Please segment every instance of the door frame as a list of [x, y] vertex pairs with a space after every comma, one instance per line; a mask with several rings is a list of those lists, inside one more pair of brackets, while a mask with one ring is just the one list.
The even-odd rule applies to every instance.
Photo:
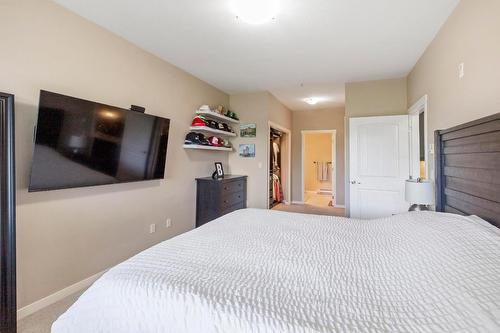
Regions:
[[412, 142], [412, 127], [411, 116], [418, 116], [422, 113], [424, 113], [424, 144], [425, 166], [425, 175], [426, 179], [430, 179], [429, 167], [430, 165], [429, 156], [428, 129], [428, 95], [425, 95], [420, 99], [408, 109], [409, 123], [409, 137], [410, 169], [410, 176], [412, 176], [414, 160], [414, 154]]
[[0, 93], [0, 162], [2, 166], [0, 171], [0, 284], [0, 331], [3, 333], [15, 333], [17, 329], [16, 272], [16, 225], [15, 166], [14, 139], [15, 141], [14, 102], [14, 96], [9, 94]]
[[[271, 121], [268, 121], [267, 138], [266, 149], [267, 153], [266, 158], [266, 188], [266, 195], [267, 209], [269, 209], [269, 190], [270, 190], [269, 186], [270, 154], [270, 135], [271, 127], [286, 134], [285, 142], [287, 143], [286, 156], [287, 161], [288, 165], [288, 169], [286, 173], [287, 181], [285, 184], [281, 184], [286, 186], [284, 189], [285, 194], [285, 198], [284, 203], [289, 206], [291, 202], [291, 167], [292, 169], [291, 160], [291, 130]], [[283, 153], [281, 156], [283, 157]]]
[[333, 207], [342, 208], [344, 206], [338, 206], [337, 203], [337, 159], [336, 146], [337, 140], [336, 136], [337, 130], [302, 130], [301, 133], [301, 203], [304, 204], [305, 202], [304, 196], [305, 190], [305, 183], [304, 178], [305, 170], [304, 172], [305, 141], [305, 136], [308, 134], [332, 134], [332, 166], [333, 170], [332, 175], [332, 203]]

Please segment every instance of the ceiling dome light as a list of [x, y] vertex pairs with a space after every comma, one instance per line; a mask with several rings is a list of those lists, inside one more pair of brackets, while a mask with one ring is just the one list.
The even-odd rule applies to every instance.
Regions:
[[310, 105], [316, 105], [319, 101], [319, 99], [312, 97], [308, 97], [310, 98], [305, 98], [304, 101], [305, 102]]
[[233, 10], [237, 18], [247, 23], [252, 24], [262, 24], [270, 21], [275, 20], [278, 10], [278, 0], [232, 0]]

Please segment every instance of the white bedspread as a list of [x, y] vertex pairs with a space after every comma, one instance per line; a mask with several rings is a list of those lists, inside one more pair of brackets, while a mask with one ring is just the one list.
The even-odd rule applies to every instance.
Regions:
[[230, 214], [195, 230], [156, 245], [110, 270], [80, 297], [78, 301], [52, 325], [52, 333], [77, 332], [143, 333], [154, 332], [229, 332], [444, 332], [500, 332], [500, 231], [481, 220], [431, 212], [411, 213], [370, 221], [249, 209]]

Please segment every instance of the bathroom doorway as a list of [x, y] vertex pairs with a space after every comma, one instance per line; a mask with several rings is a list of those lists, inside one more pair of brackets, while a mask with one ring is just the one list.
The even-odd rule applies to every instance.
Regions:
[[302, 131], [302, 185], [303, 203], [308, 205], [320, 207], [334, 207], [336, 204], [336, 185], [335, 181], [336, 177], [336, 130], [317, 130], [315, 131]]

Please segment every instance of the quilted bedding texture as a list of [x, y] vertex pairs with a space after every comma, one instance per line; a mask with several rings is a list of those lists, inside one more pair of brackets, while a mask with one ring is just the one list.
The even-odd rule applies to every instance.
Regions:
[[247, 209], [232, 213], [194, 230], [158, 244], [109, 270], [82, 295], [74, 305], [53, 324], [52, 333], [79, 332], [83, 333], [102, 332], [124, 333], [175, 332], [274, 332], [500, 332], [500, 233], [498, 229], [477, 218], [430, 212], [409, 213], [370, 221], [252, 209]]

